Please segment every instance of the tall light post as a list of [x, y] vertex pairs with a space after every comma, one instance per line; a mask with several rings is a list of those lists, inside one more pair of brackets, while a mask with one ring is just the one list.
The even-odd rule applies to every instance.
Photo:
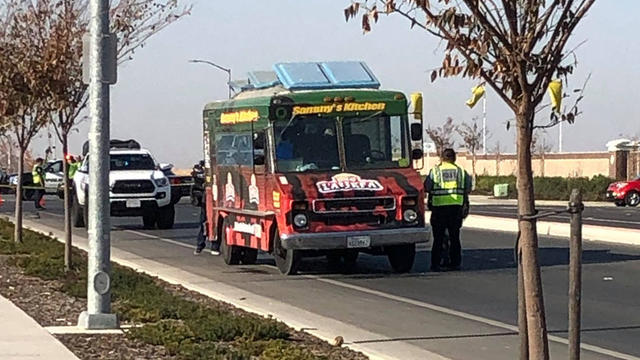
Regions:
[[202, 63], [207, 64], [225, 72], [228, 74], [228, 96], [229, 100], [232, 96], [231, 81], [231, 70], [230, 68], [226, 68], [207, 60], [206, 60], [193, 59], [188, 61], [191, 63]]
[[117, 316], [111, 312], [110, 221], [109, 178], [110, 99], [109, 94], [109, 85], [116, 83], [116, 37], [109, 33], [109, 0], [90, 0], [89, 5], [90, 21], [87, 41], [83, 45], [83, 81], [89, 84], [89, 110], [91, 123], [89, 133], [89, 154], [91, 161], [89, 173], [88, 207], [88, 244], [87, 310], [79, 314], [78, 327], [86, 329], [111, 329], [120, 327]]

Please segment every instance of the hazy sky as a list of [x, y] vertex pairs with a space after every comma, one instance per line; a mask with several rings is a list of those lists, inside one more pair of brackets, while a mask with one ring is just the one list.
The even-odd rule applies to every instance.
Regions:
[[[433, 83], [428, 80], [429, 71], [442, 61], [442, 53], [437, 40], [417, 28], [411, 30], [408, 22], [399, 16], [382, 17], [371, 33], [363, 36], [359, 21], [345, 22], [342, 10], [349, 4], [350, 0], [237, 0], [231, 1], [209, 0], [194, 0], [192, 14], [153, 37], [146, 46], [138, 51], [133, 61], [121, 66], [117, 85], [112, 87], [111, 133], [113, 138], [135, 138], [152, 151], [159, 162], [170, 162], [181, 168], [189, 167], [202, 157], [201, 126], [201, 113], [204, 103], [227, 97], [226, 74], [207, 65], [187, 63], [190, 58], [207, 59], [233, 69], [234, 78], [244, 78], [247, 71], [271, 68], [275, 62], [321, 60], [365, 60], [379, 79], [383, 88], [398, 89], [407, 92], [424, 91], [426, 123], [439, 126], [449, 115], [459, 122], [482, 116], [482, 105], [471, 110], [464, 105], [474, 84], [471, 80], [458, 78], [440, 79]], [[573, 45], [588, 40], [578, 50], [578, 68], [570, 79], [570, 88], [580, 87], [590, 72], [592, 76], [581, 109], [584, 113], [574, 125], [564, 126], [564, 151], [604, 151], [606, 142], [623, 134], [632, 135], [640, 134], [640, 90], [640, 44], [636, 32], [640, 2], [635, 0], [597, 1], [573, 37]], [[509, 152], [514, 150], [514, 132], [505, 130], [505, 121], [512, 117], [497, 96], [489, 90], [487, 100], [487, 122], [491, 135], [487, 144], [491, 149], [498, 140]], [[86, 139], [87, 123], [72, 137], [72, 152], [79, 152], [81, 144]], [[35, 154], [42, 154], [47, 141], [46, 132], [34, 145]], [[548, 141], [557, 144], [558, 129], [548, 130]], [[547, 118], [548, 111], [540, 114]]]

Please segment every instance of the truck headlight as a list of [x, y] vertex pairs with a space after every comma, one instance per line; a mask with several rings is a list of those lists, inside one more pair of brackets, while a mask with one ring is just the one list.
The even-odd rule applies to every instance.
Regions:
[[154, 179], [156, 186], [161, 187], [165, 187], [169, 185], [168, 179], [165, 177], [161, 177], [163, 178]]
[[299, 228], [303, 228], [307, 226], [308, 222], [308, 219], [306, 215], [304, 214], [298, 214], [294, 216], [293, 221], [294, 225]]
[[416, 211], [412, 209], [408, 209], [403, 212], [403, 217], [404, 221], [411, 223], [417, 220], [418, 215]]

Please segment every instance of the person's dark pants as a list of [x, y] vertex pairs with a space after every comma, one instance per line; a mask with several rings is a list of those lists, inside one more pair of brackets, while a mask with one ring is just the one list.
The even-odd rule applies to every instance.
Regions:
[[[199, 232], [197, 236], [197, 240], [196, 249], [198, 250], [202, 250], [206, 248], [206, 235], [205, 235], [207, 231], [206, 226], [206, 211], [204, 207], [202, 207], [201, 210], [199, 222], [200, 226]], [[219, 240], [215, 239], [211, 244], [211, 250], [219, 250]]]
[[[34, 205], [37, 208], [41, 208], [41, 207], [40, 203], [44, 195], [44, 189], [42, 188], [37, 188], [39, 189], [34, 189], [33, 195]], [[38, 186], [38, 184], [35, 185]]]
[[436, 206], [432, 208], [431, 219], [430, 221], [432, 228], [434, 240], [431, 255], [431, 267], [439, 267], [441, 261], [443, 244], [446, 238], [445, 232], [448, 232], [450, 265], [452, 267], [460, 267], [462, 256], [460, 238], [460, 229], [462, 225], [462, 206]]

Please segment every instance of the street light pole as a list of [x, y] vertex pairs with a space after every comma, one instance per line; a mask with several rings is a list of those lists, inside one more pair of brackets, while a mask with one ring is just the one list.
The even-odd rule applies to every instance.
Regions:
[[214, 67], [227, 73], [228, 77], [228, 97], [230, 100], [232, 96], [231, 81], [231, 70], [232, 69], [223, 67], [210, 61], [205, 60], [193, 59], [194, 60], [189, 60], [190, 63], [202, 63], [210, 65]]
[[89, 133], [90, 159], [88, 197], [85, 204], [88, 208], [88, 244], [87, 310], [79, 314], [78, 327], [86, 329], [111, 329], [120, 327], [117, 316], [111, 313], [110, 235], [109, 168], [110, 109], [109, 86], [115, 79], [109, 79], [108, 70], [113, 61], [108, 57], [116, 55], [110, 53], [107, 43], [109, 36], [109, 0], [90, 0], [89, 9], [90, 16], [88, 73], [89, 77], [89, 109], [91, 125]]

